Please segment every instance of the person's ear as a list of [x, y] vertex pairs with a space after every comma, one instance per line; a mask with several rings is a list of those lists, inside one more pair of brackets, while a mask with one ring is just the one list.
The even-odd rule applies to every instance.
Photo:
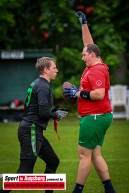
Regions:
[[44, 71], [47, 75], [48, 73], [49, 68], [48, 70], [48, 68], [44, 68]]
[[91, 54], [92, 59], [94, 56], [95, 58], [95, 53], [93, 51]]

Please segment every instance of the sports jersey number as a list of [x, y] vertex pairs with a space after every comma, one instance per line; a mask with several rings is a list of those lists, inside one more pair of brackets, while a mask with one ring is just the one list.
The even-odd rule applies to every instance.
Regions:
[[32, 92], [32, 88], [28, 88], [27, 93], [27, 95], [26, 106], [27, 108], [30, 102]]

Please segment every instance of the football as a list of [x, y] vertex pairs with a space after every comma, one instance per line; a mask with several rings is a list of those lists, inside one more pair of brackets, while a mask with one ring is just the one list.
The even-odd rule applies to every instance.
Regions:
[[68, 82], [64, 82], [62, 88], [62, 93], [63, 97], [67, 103], [71, 104], [75, 104], [77, 102], [77, 98], [74, 98], [68, 99], [67, 96], [64, 95], [64, 89], [67, 88], [72, 88], [75, 86], [73, 85], [72, 84]]

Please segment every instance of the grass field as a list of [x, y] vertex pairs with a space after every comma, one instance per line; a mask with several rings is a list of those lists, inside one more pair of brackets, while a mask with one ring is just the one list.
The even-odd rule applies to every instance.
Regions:
[[[117, 193], [129, 193], [129, 121], [123, 120], [113, 120], [113, 122], [107, 133], [103, 147], [102, 153], [108, 164], [112, 181], [116, 189]], [[78, 134], [79, 120], [76, 118], [68, 118], [70, 119], [65, 119], [59, 122], [58, 127], [59, 134], [61, 139], [60, 140], [60, 144], [57, 137], [53, 129], [53, 122], [50, 122], [47, 131], [44, 132], [44, 134], [49, 140], [54, 148], [60, 159], [60, 164], [57, 173], [66, 173], [66, 184], [67, 188], [63, 191], [54, 191], [59, 192], [71, 193], [76, 181], [78, 163], [77, 142], [78, 138]], [[15, 173], [19, 165], [19, 143], [17, 137], [17, 128], [19, 123], [0, 123], [0, 173]], [[90, 175], [84, 188], [84, 193], [104, 193], [103, 188], [100, 181], [92, 167]], [[45, 166], [43, 162], [38, 158], [35, 166], [34, 173], [43, 173]], [[43, 191], [11, 191], [17, 193], [24, 192], [22, 193], [29, 192], [27, 193], [45, 192]], [[0, 184], [2, 187], [2, 180], [0, 180]]]

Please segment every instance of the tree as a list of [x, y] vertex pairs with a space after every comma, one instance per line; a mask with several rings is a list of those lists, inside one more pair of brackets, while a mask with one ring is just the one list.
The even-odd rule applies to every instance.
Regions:
[[128, 46], [129, 37], [126, 28], [128, 21], [129, 6], [126, 1], [118, 0], [112, 2], [111, 0], [104, 1], [102, 0], [98, 1], [92, 0], [93, 1], [77, 0], [57, 0], [53, 1], [49, 0], [38, 0], [35, 2], [32, 0], [24, 0], [20, 1], [14, 0], [0, 0], [0, 38], [1, 36], [0, 45], [0, 49], [40, 49], [53, 48], [53, 55], [57, 61], [57, 66], [59, 70], [59, 74], [57, 78], [53, 83], [54, 88], [54, 94], [56, 98], [62, 98], [61, 87], [63, 82], [68, 81], [78, 86], [81, 73], [86, 65], [81, 60], [81, 53], [83, 45], [81, 38], [81, 31], [80, 24], [77, 17], [74, 15], [75, 10], [82, 10], [87, 14], [88, 24], [93, 36], [95, 43], [99, 45], [102, 55], [103, 60], [109, 65], [111, 76], [111, 84], [115, 84], [116, 82], [129, 84], [127, 70], [129, 66], [127, 62], [129, 57]]

